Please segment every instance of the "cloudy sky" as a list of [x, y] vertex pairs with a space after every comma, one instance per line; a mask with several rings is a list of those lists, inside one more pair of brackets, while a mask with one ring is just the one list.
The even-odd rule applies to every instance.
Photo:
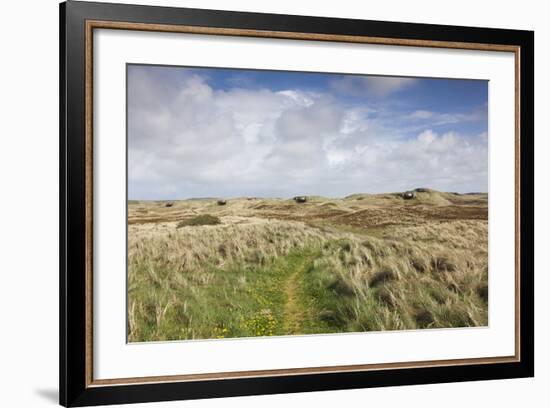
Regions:
[[128, 199], [182, 199], [196, 197], [291, 197], [297, 195], [318, 195], [340, 197], [355, 193], [395, 192], [420, 187], [459, 192], [487, 191], [488, 178], [487, 109], [488, 85], [487, 81], [406, 78], [270, 71], [128, 65]]

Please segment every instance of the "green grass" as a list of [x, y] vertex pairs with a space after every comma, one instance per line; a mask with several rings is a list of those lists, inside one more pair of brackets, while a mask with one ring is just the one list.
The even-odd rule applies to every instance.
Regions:
[[[242, 216], [247, 206], [256, 207], [258, 202], [234, 199], [229, 207], [209, 202], [178, 203], [178, 208], [165, 209], [142, 203], [132, 209], [133, 223], [129, 224], [128, 245], [128, 336], [130, 342], [241, 337], [477, 326], [488, 325], [487, 222], [483, 220], [435, 221], [421, 219], [413, 224], [369, 225], [373, 216], [390, 218], [393, 211], [383, 215], [377, 207], [367, 214], [357, 209], [358, 218], [342, 217], [335, 212], [322, 219], [316, 214], [334, 206], [311, 204], [302, 205], [271, 203], [264, 216]], [[289, 210], [290, 219], [266, 218], [285, 215]], [[306, 221], [294, 220], [298, 214]], [[350, 206], [346, 213], [355, 214]]]
[[266, 260], [264, 266], [254, 266], [244, 263], [236, 263], [221, 273], [213, 264], [207, 268], [211, 273], [209, 281], [194, 280], [193, 286], [161, 285], [151, 291], [151, 285], [130, 288], [130, 299], [140, 299], [141, 306], [138, 312], [131, 300], [130, 309], [140, 322], [132, 331], [131, 337], [137, 341], [209, 338], [268, 336], [289, 334], [287, 318], [294, 318], [299, 314], [302, 307], [302, 300], [298, 300], [296, 307], [290, 314], [286, 308], [288, 301], [288, 281], [299, 265], [308, 265], [312, 256], [310, 251], [295, 250], [286, 256], [275, 259]]
[[[440, 258], [435, 254], [421, 273], [412, 265], [405, 271], [400, 271], [397, 263], [387, 261], [393, 255], [375, 241], [358, 242], [348, 239], [330, 239], [322, 243], [309, 240], [305, 246], [291, 248], [286, 255], [268, 256], [252, 249], [222, 266], [215, 260], [200, 259], [202, 264], [200, 271], [187, 270], [178, 272], [167, 266], [160, 268], [144, 263], [133, 265], [129, 291], [130, 341], [172, 340], [348, 332], [359, 331], [411, 329], [437, 327], [461, 327], [487, 324], [486, 272], [477, 282], [459, 283], [451, 275], [448, 258], [445, 270], [440, 270]], [[227, 258], [231, 250], [222, 245], [217, 248]], [[375, 258], [385, 255], [386, 264]]]

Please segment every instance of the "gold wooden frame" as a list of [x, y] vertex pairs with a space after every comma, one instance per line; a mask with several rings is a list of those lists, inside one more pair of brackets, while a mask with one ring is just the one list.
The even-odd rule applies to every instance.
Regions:
[[[357, 36], [257, 30], [140, 23], [133, 23], [114, 21], [87, 20], [85, 30], [86, 52], [85, 56], [86, 106], [85, 118], [86, 128], [85, 136], [86, 172], [85, 180], [86, 214], [85, 264], [86, 310], [85, 384], [87, 388], [103, 386], [227, 379], [275, 376], [379, 370], [481, 364], [510, 363], [521, 361], [520, 350], [520, 165], [519, 157], [520, 143], [520, 46], [509, 45], [439, 41]], [[386, 363], [263, 370], [143, 377], [135, 377], [108, 379], [93, 379], [93, 372], [93, 33], [93, 29], [112, 29], [228, 36], [304, 40], [422, 47], [507, 52], [513, 52], [515, 59], [515, 354], [510, 356]]]

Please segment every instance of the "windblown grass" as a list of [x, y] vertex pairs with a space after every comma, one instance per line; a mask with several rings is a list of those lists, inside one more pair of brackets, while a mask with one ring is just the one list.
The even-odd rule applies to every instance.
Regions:
[[293, 271], [292, 262], [279, 257], [293, 253], [300, 255], [310, 247], [319, 247], [325, 236], [320, 231], [300, 225], [297, 229], [294, 223], [271, 221], [273, 222], [240, 225], [236, 224], [176, 229], [171, 226], [149, 226], [130, 233], [128, 286], [129, 294], [129, 339], [135, 341], [269, 335], [280, 334], [273, 322], [280, 323], [286, 294], [281, 290], [287, 277]]
[[[314, 199], [299, 205], [287, 200], [229, 200], [226, 206], [217, 206], [214, 201], [175, 202], [173, 208], [167, 209], [160, 203], [131, 203], [128, 242], [128, 329], [130, 341], [146, 341], [362, 331], [481, 326], [488, 324], [488, 306], [487, 227], [485, 197], [466, 197], [460, 205], [450, 204], [444, 195], [420, 206], [399, 202], [393, 195], [387, 198], [360, 195], [342, 200]], [[421, 216], [410, 217], [405, 207], [413, 209]], [[199, 222], [191, 220], [205, 220], [205, 216], [215, 218], [216, 222]], [[378, 216], [375, 222], [367, 214]]]

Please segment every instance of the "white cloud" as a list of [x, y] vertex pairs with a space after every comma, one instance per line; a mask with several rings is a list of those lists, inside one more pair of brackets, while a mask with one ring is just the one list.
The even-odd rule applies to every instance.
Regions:
[[355, 96], [368, 95], [374, 97], [384, 97], [397, 92], [403, 89], [411, 86], [416, 83], [416, 79], [412, 78], [391, 77], [371, 76], [353, 76], [347, 75], [331, 82], [331, 86], [338, 92]]
[[431, 119], [435, 114], [434, 112], [423, 110], [416, 110], [408, 116], [411, 119], [416, 120], [420, 120]]
[[310, 97], [302, 92], [298, 92], [293, 90], [283, 90], [285, 91], [281, 91], [277, 92], [277, 94], [285, 96], [289, 98], [292, 102], [293, 103], [297, 104], [297, 105], [306, 107], [311, 106], [314, 102], [314, 100]]
[[[129, 79], [129, 198], [153, 199], [216, 196], [276, 196], [287, 197], [302, 194], [319, 194], [329, 196], [341, 196], [358, 192], [386, 192], [426, 186], [443, 190], [487, 191], [487, 134], [470, 136], [449, 132], [441, 134], [426, 128], [413, 137], [401, 133], [399, 127], [391, 127], [377, 119], [376, 112], [367, 106], [346, 107], [330, 96], [295, 90], [276, 92], [263, 89], [237, 89], [222, 91], [213, 89], [206, 78], [193, 73], [172, 77], [154, 73], [147, 75], [138, 70]], [[385, 93], [392, 87], [394, 92], [398, 84], [386, 86]]]
[[431, 144], [433, 141], [437, 139], [437, 134], [435, 133], [430, 129], [424, 131], [418, 135], [417, 140], [422, 144], [427, 146]]
[[484, 119], [487, 115], [487, 107], [483, 106], [468, 113], [445, 113], [422, 110], [416, 110], [405, 117], [413, 122], [420, 123], [426, 122], [433, 126], [438, 126], [457, 123], [478, 121]]

